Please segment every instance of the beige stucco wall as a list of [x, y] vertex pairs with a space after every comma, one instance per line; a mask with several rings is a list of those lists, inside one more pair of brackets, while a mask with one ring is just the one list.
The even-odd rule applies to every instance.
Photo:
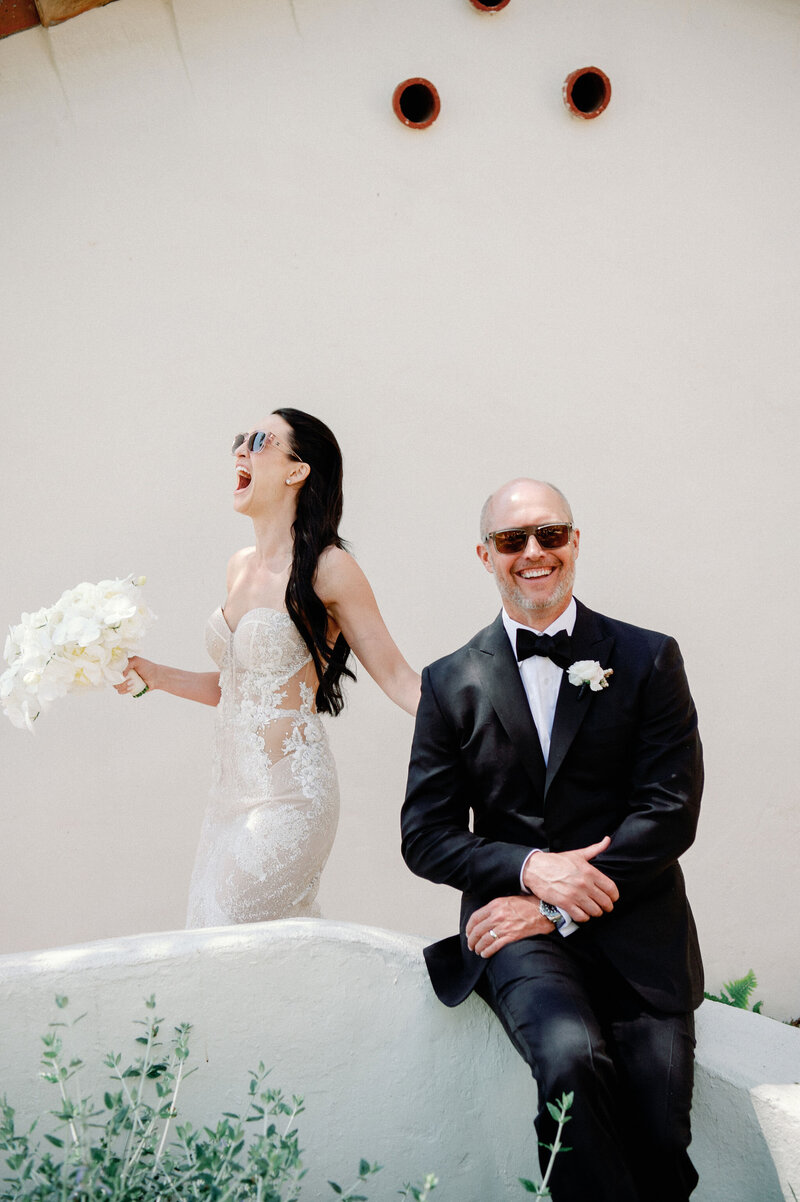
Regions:
[[[457, 646], [495, 615], [498, 600], [473, 554], [477, 510], [489, 489], [517, 472], [547, 476], [571, 496], [583, 534], [577, 594], [600, 611], [676, 634], [684, 651], [706, 742], [708, 781], [700, 840], [684, 860], [713, 988], [753, 967], [769, 1014], [797, 1015], [795, 893], [799, 825], [794, 765], [796, 537], [798, 206], [795, 101], [800, 81], [800, 6], [792, 0], [575, 0], [568, 6], [517, 0], [488, 17], [461, 0], [121, 0], [47, 31], [38, 29], [0, 41], [0, 270], [1, 288], [0, 617], [8, 623], [80, 580], [141, 571], [159, 619], [145, 652], [185, 667], [206, 668], [202, 624], [223, 595], [225, 559], [250, 533], [231, 510], [230, 436], [281, 404], [301, 405], [332, 423], [346, 454], [345, 527], [401, 648], [417, 666]], [[212, 712], [159, 695], [134, 703], [111, 694], [54, 706], [33, 737], [1, 724], [0, 946], [8, 951], [179, 926], [208, 779]], [[362, 677], [331, 732], [342, 781], [343, 820], [321, 893], [328, 916], [433, 936], [453, 930], [457, 898], [409, 877], [399, 858], [397, 824], [412, 723]], [[427, 75], [442, 93], [442, 117], [426, 134], [402, 128], [390, 110], [393, 87], [410, 75]], [[569, 118], [559, 96], [567, 72], [592, 62], [610, 75], [611, 107], [594, 123]]]

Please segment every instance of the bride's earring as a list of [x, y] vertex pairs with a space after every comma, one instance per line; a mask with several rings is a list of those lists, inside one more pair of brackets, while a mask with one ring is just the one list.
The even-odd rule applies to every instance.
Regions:
[[286, 478], [285, 483], [288, 487], [291, 483], [291, 479], [290, 478]]

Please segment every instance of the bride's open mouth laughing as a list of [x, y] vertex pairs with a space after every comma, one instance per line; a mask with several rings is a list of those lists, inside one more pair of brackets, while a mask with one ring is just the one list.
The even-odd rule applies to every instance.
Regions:
[[251, 481], [251, 476], [249, 471], [241, 465], [237, 469], [237, 475], [236, 492], [242, 491], [248, 487]]

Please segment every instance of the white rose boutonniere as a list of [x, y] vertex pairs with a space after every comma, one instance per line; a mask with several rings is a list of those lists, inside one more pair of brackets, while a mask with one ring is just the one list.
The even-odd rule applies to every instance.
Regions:
[[608, 687], [608, 679], [613, 673], [613, 669], [604, 669], [598, 661], [585, 660], [577, 661], [569, 666], [567, 670], [569, 683], [580, 687], [582, 693], [588, 685], [591, 691], [597, 692]]

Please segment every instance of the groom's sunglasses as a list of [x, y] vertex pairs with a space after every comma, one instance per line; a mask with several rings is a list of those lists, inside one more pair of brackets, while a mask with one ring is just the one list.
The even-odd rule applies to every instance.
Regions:
[[246, 442], [248, 450], [252, 453], [256, 454], [262, 451], [268, 446], [272, 446], [300, 462], [303, 460], [284, 443], [280, 441], [274, 433], [257, 430], [248, 435], [243, 433], [237, 434], [233, 441], [231, 453], [235, 455], [238, 449]]
[[484, 542], [493, 541], [496, 551], [502, 554], [518, 554], [524, 550], [530, 536], [534, 536], [542, 549], [557, 549], [565, 546], [569, 541], [573, 527], [569, 522], [537, 526], [535, 525], [492, 532], [485, 536]]

